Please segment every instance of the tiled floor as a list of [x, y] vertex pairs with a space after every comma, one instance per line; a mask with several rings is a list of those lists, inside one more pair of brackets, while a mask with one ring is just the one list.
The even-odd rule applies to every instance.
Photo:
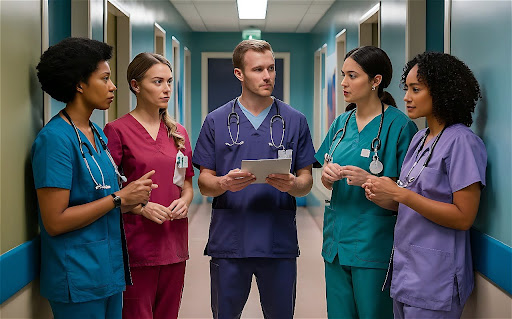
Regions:
[[[323, 260], [321, 256], [322, 232], [317, 223], [305, 208], [300, 207], [297, 212], [297, 220], [299, 243], [301, 255], [298, 259], [298, 270], [297, 295], [295, 313], [295, 318], [326, 318], [325, 285]], [[209, 257], [202, 255], [208, 236], [208, 230], [210, 219], [211, 204], [203, 204], [190, 216], [189, 229], [189, 241], [190, 259], [187, 264], [185, 284], [179, 318], [194, 318], [198, 319], [211, 318], [210, 300]], [[257, 288], [253, 279], [253, 286], [241, 318], [263, 318], [261, 310]]]

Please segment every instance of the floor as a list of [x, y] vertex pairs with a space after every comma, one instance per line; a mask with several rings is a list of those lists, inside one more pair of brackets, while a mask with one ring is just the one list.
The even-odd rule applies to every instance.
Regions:
[[[298, 262], [297, 299], [296, 298], [295, 318], [327, 318], [326, 309], [324, 271], [323, 259], [320, 254], [322, 242], [321, 224], [304, 207], [299, 207], [297, 213], [297, 222], [299, 242], [301, 253]], [[194, 213], [189, 216], [189, 244], [190, 258], [187, 264], [185, 283], [179, 318], [212, 318], [210, 303], [209, 257], [202, 255], [207, 240], [211, 209], [210, 204], [205, 203], [200, 205]], [[257, 288], [254, 279], [252, 289], [242, 314], [242, 318], [263, 318], [261, 310]]]

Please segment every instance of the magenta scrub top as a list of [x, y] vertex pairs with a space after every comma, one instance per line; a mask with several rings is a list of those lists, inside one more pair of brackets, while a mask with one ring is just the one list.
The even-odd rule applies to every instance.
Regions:
[[[391, 297], [404, 304], [427, 309], [449, 311], [451, 308], [453, 292], [457, 291], [460, 304], [464, 304], [472, 291], [474, 283], [469, 231], [457, 230], [441, 226], [427, 219], [407, 206], [400, 204], [394, 235], [394, 246], [391, 288]], [[487, 157], [486, 149], [481, 139], [463, 124], [455, 124], [446, 128], [435, 147], [430, 161], [416, 180], [408, 185], [407, 188], [429, 199], [447, 203], [453, 203], [453, 193], [477, 182], [484, 186]], [[415, 135], [410, 145], [401, 170], [400, 178], [403, 182], [407, 174], [415, 162], [422, 138], [425, 133], [425, 128]], [[430, 148], [435, 139], [431, 139], [418, 154], [419, 161], [409, 176], [414, 178], [421, 169]]]
[[[108, 146], [115, 161], [127, 178], [127, 182], [123, 186], [137, 179], [151, 170], [155, 170], [155, 174], [151, 178], [159, 187], [151, 191], [150, 201], [167, 207], [181, 196], [181, 188], [173, 184], [176, 156], [178, 150], [172, 138], [168, 137], [165, 124], [161, 121], [159, 131], [155, 141], [141, 124], [130, 114], [127, 114], [122, 117], [106, 125], [104, 131], [108, 139]], [[130, 267], [163, 265], [181, 262], [188, 259], [188, 218], [166, 221], [160, 225], [140, 215], [125, 213], [123, 217], [130, 262]], [[177, 123], [178, 131], [185, 139], [185, 149], [181, 152], [189, 158], [189, 165], [186, 171], [186, 178], [194, 176], [191, 160], [192, 153], [188, 134], [183, 126]]]

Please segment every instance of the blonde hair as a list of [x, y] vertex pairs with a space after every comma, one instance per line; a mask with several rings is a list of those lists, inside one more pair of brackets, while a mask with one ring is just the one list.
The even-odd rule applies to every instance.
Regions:
[[234, 50], [233, 53], [232, 61], [234, 68], [238, 68], [244, 70], [244, 59], [246, 51], [252, 50], [257, 52], [262, 53], [266, 51], [270, 51], [274, 57], [273, 51], [269, 43], [263, 40], [258, 40], [252, 39], [250, 40], [244, 40], [240, 42]]
[[[167, 65], [172, 72], [172, 68], [170, 62], [164, 57], [158, 54], [144, 52], [137, 55], [130, 63], [127, 70], [127, 80], [131, 90], [135, 95], [136, 93], [130, 82], [133, 80], [140, 82], [148, 70], [154, 65], [160, 63]], [[177, 123], [168, 113], [167, 109], [160, 109], [159, 112], [160, 118], [164, 123], [166, 125], [168, 137], [172, 137], [178, 149], [185, 149], [185, 139], [178, 131]]]

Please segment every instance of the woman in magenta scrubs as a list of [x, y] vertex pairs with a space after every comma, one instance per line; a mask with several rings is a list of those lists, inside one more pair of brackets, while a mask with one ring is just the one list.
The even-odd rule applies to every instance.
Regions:
[[185, 128], [173, 120], [167, 113], [168, 102], [170, 98], [173, 78], [171, 65], [163, 56], [150, 53], [141, 53], [135, 57], [128, 67], [127, 76], [131, 91], [136, 95], [137, 104], [134, 110], [113, 122], [106, 125], [105, 132], [109, 140], [108, 146], [116, 163], [130, 182], [148, 168], [155, 170], [152, 181], [160, 187], [152, 191], [149, 202], [144, 206], [139, 205], [123, 216], [125, 225], [133, 285], [128, 287], [123, 297], [123, 318], [177, 318], [183, 286], [186, 260], [188, 259], [188, 207], [193, 198], [192, 177], [194, 175], [192, 165], [188, 165], [192, 155], [189, 139]]
[[372, 177], [363, 185], [368, 199], [383, 207], [399, 211], [394, 233], [394, 246], [391, 263], [387, 278], [387, 284], [391, 283], [391, 294], [395, 318], [460, 318], [466, 301], [472, 291], [474, 284], [469, 232], [478, 210], [481, 191], [484, 186], [487, 156], [483, 142], [469, 127], [473, 121], [471, 115], [480, 96], [479, 85], [471, 71], [464, 63], [451, 55], [431, 52], [418, 55], [406, 65], [402, 80], [406, 93], [404, 98], [408, 115], [412, 118], [426, 117], [428, 128], [420, 131], [414, 136], [403, 163], [399, 180], [395, 182], [385, 177]]

